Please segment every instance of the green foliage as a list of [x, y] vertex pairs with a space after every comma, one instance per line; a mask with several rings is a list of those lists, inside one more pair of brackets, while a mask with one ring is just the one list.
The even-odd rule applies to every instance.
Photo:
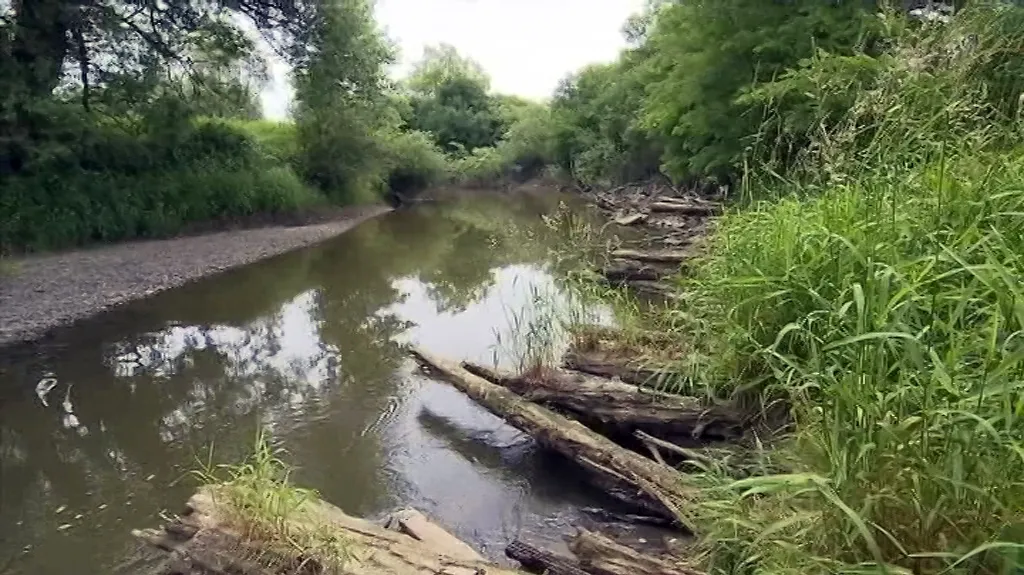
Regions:
[[695, 176], [730, 177], [741, 166], [751, 139], [758, 134], [768, 109], [756, 101], [742, 98], [747, 92], [773, 80], [819, 50], [840, 55], [850, 55], [866, 41], [874, 17], [873, 4], [858, 1], [822, 2], [815, 0], [798, 0], [790, 2], [764, 2], [757, 0], [702, 1], [675, 3], [661, 10], [649, 39], [651, 74], [657, 79], [650, 86], [643, 106], [644, 124], [663, 136], [666, 149], [664, 157], [666, 173], [677, 179]]
[[406, 82], [411, 91], [410, 104], [406, 121], [410, 129], [432, 134], [438, 146], [447, 152], [458, 154], [472, 152], [476, 149], [495, 145], [501, 133], [502, 127], [496, 104], [488, 94], [489, 80], [477, 63], [462, 57], [450, 46], [443, 45], [437, 48], [427, 48], [424, 59], [416, 65], [412, 74]]
[[647, 79], [643, 53], [638, 52], [626, 52], [618, 63], [590, 66], [564, 82], [556, 94], [551, 108], [556, 132], [553, 138], [552, 152], [558, 164], [575, 178], [588, 183], [632, 181], [657, 173], [662, 146], [637, 121], [641, 111]]
[[448, 167], [447, 160], [443, 153], [434, 143], [430, 135], [423, 132], [396, 132], [387, 138], [385, 144], [388, 170], [387, 177], [387, 186], [390, 191], [400, 194], [414, 194], [443, 181], [447, 175]]
[[267, 120], [256, 120], [252, 121], [228, 121], [227, 124], [245, 133], [254, 140], [260, 149], [276, 161], [297, 167], [298, 163], [300, 150], [295, 125], [289, 122], [282, 122]]
[[484, 185], [501, 180], [506, 173], [508, 166], [507, 159], [503, 156], [498, 148], [490, 147], [481, 147], [474, 150], [470, 153], [462, 156], [449, 158], [451, 171], [455, 180], [459, 183], [473, 185]]
[[306, 179], [321, 189], [336, 203], [350, 203], [367, 200], [380, 187], [384, 166], [384, 152], [377, 135], [385, 126], [387, 99], [384, 89], [384, 66], [392, 57], [391, 49], [385, 42], [373, 18], [372, 5], [366, 0], [333, 0], [319, 4], [317, 27], [311, 33], [315, 51], [305, 66], [295, 71], [297, 105], [296, 120], [302, 170]]
[[414, 93], [425, 94], [434, 93], [443, 86], [453, 81], [464, 81], [479, 86], [482, 91], [486, 93], [490, 86], [489, 78], [480, 65], [475, 60], [461, 56], [453, 46], [446, 44], [441, 44], [437, 46], [426, 46], [422, 59], [414, 65], [413, 69], [406, 82], [408, 86]]
[[[341, 204], [367, 200], [381, 188], [388, 162], [383, 137], [401, 122], [393, 102], [386, 97], [383, 67], [392, 54], [375, 25], [370, 4], [364, 0], [247, 2], [244, 6], [173, 1], [130, 10], [96, 1], [40, 0], [7, 8], [0, 21], [0, 72], [0, 201], [5, 225], [0, 231], [0, 251], [56, 248], [92, 242], [173, 234], [192, 222], [298, 210], [327, 200]], [[239, 15], [251, 19], [257, 30], [275, 29], [273, 41], [295, 70], [298, 98], [295, 124], [262, 122], [257, 94], [266, 76], [265, 65]]]
[[0, 213], [5, 214], [5, 224], [0, 230], [0, 251], [11, 249], [50, 249], [136, 237], [156, 237], [174, 233], [188, 223], [263, 213], [278, 213], [302, 209], [322, 202], [322, 196], [305, 186], [288, 164], [263, 151], [257, 140], [231, 123], [209, 120], [194, 122], [185, 117], [184, 122], [152, 121], [143, 118], [131, 123], [108, 122], [70, 106], [47, 107], [49, 119], [43, 139], [29, 142], [20, 149], [18, 174], [4, 177], [4, 190], [0, 197]]
[[[825, 112], [839, 113], [850, 103], [840, 92], [830, 90], [832, 102], [815, 102], [798, 91], [796, 78], [783, 78], [788, 71], [820, 54], [855, 57], [863, 47], [872, 56], [884, 46], [878, 41], [882, 33], [876, 2], [858, 0], [765, 2], [758, 0], [695, 1], [691, 2], [649, 2], [646, 10], [629, 21], [624, 30], [631, 45], [615, 63], [589, 66], [566, 80], [556, 93], [552, 106], [557, 132], [553, 145], [558, 164], [575, 178], [590, 183], [608, 184], [647, 178], [661, 171], [681, 182], [705, 179], [734, 180], [745, 164], [773, 161], [784, 167], [810, 142], [809, 134], [819, 127]], [[832, 81], [857, 79], [843, 76]]]
[[274, 568], [286, 567], [273, 562], [285, 561], [298, 563], [298, 571], [309, 562], [314, 561], [333, 570], [340, 570], [352, 557], [351, 542], [340, 535], [337, 526], [331, 524], [319, 509], [319, 494], [314, 490], [297, 487], [291, 483], [292, 468], [282, 459], [285, 455], [283, 448], [273, 446], [266, 432], [262, 430], [257, 435], [252, 452], [242, 463], [214, 465], [211, 461], [202, 462], [199, 469], [193, 470], [192, 475], [202, 482], [204, 491], [213, 497], [215, 502], [227, 511], [228, 518], [246, 539], [259, 543], [275, 555], [267, 557], [256, 557], [255, 560]]
[[[809, 114], [819, 126], [791, 177], [757, 171], [746, 180], [750, 198], [783, 198], [730, 213], [719, 221], [707, 254], [684, 283], [688, 303], [670, 312], [675, 324], [692, 330], [679, 336], [700, 343], [703, 359], [688, 376], [711, 384], [710, 393], [747, 399], [754, 393], [762, 406], [787, 405], [796, 426], [792, 435], [777, 441], [761, 475], [736, 481], [709, 463], [691, 477], [706, 486], [700, 510], [707, 564], [710, 573], [1012, 573], [1021, 568], [1024, 454], [1022, 317], [1024, 236], [1019, 214], [1024, 213], [1022, 135], [1012, 86], [1024, 46], [1021, 8], [977, 2], [946, 25], [894, 26], [886, 55], [819, 54], [797, 71], [781, 75], [779, 86], [799, 87], [798, 106], [821, 107]], [[784, 125], [769, 116], [769, 130]], [[845, 113], [833, 102], [850, 101]], [[771, 97], [793, 96], [783, 89]]]

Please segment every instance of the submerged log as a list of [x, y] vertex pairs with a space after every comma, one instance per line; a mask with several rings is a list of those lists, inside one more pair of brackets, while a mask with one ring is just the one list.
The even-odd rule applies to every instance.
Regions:
[[510, 424], [531, 435], [540, 444], [580, 464], [597, 484], [615, 497], [691, 528], [685, 514], [694, 500], [694, 493], [678, 472], [622, 447], [584, 426], [535, 403], [525, 400], [510, 390], [499, 386], [469, 372], [457, 363], [438, 358], [420, 349], [413, 349], [412, 353], [427, 366], [444, 375], [451, 384], [484, 407]]
[[617, 543], [602, 535], [581, 529], [579, 534], [571, 541], [570, 548], [578, 559], [581, 567], [588, 573], [595, 575], [701, 575], [701, 572], [686, 564], [676, 557], [656, 557], [641, 553]]
[[620, 437], [633, 437], [638, 430], [657, 436], [678, 436], [728, 438], [740, 436], [743, 421], [736, 410], [721, 406], [707, 406], [698, 398], [656, 392], [618, 381], [565, 370], [551, 369], [536, 375], [515, 377], [466, 361], [461, 365], [469, 372], [510, 390], [523, 398], [569, 415], [595, 430]]
[[655, 263], [680, 264], [693, 257], [691, 254], [685, 251], [679, 250], [660, 250], [642, 251], [626, 249], [612, 251], [611, 257], [617, 259], [632, 260], [644, 263]]
[[[133, 535], [170, 555], [156, 575], [277, 575], [281, 573], [314, 574], [326, 572], [345, 575], [523, 575], [518, 571], [504, 568], [483, 560], [465, 544], [452, 546], [457, 539], [436, 526], [428, 527], [422, 524], [422, 515], [411, 519], [419, 523], [414, 529], [423, 536], [422, 540], [346, 514], [336, 507], [319, 500], [306, 501], [283, 520], [286, 540], [269, 540], [246, 535], [247, 530], [237, 523], [221, 488], [205, 488], [189, 499], [187, 511], [173, 523], [160, 530], [135, 531]], [[336, 547], [335, 552], [344, 555], [331, 562], [322, 555], [325, 549], [299, 549], [295, 533], [311, 533]]]

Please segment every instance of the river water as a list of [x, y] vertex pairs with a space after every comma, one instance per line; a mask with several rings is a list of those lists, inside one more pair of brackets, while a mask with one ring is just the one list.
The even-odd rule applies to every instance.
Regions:
[[567, 238], [541, 220], [567, 197], [491, 195], [405, 210], [376, 218], [329, 242], [242, 268], [140, 301], [62, 330], [48, 343], [0, 352], [0, 572], [4, 574], [56, 575], [118, 572], [137, 547], [129, 530], [159, 525], [162, 512], [178, 512], [197, 485], [190, 473], [200, 461], [235, 462], [247, 455], [259, 428], [266, 428], [296, 469], [294, 480], [355, 515], [376, 516], [401, 505], [418, 507], [492, 558], [500, 558], [504, 545], [522, 531], [544, 538], [559, 538], [587, 507], [604, 501], [581, 483], [576, 471], [444, 384], [425, 377], [402, 349], [413, 342], [443, 356], [511, 366], [522, 338], [511, 337], [510, 327], [536, 311], [536, 299], [568, 306], [563, 272], [549, 251]]

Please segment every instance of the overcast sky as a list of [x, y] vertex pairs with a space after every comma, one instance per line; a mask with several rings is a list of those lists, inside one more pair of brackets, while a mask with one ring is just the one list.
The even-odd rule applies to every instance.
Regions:
[[[645, 0], [377, 0], [377, 20], [384, 30], [400, 47], [400, 60], [393, 73], [402, 77], [422, 55], [424, 46], [446, 43], [453, 45], [460, 53], [478, 61], [492, 78], [492, 90], [537, 99], [548, 98], [561, 78], [588, 63], [613, 60], [625, 43], [620, 31], [628, 16], [642, 9]], [[274, 68], [274, 82], [264, 98], [266, 113], [273, 118], [282, 118], [286, 113], [291, 94], [285, 79], [286, 71], [278, 63]]]

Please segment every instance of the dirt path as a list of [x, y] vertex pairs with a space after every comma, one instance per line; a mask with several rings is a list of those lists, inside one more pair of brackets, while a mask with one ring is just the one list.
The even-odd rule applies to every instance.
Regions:
[[347, 209], [335, 220], [314, 225], [291, 227], [272, 227], [223, 232], [193, 237], [127, 243], [69, 252], [36, 256], [13, 261], [0, 276], [0, 346], [39, 338], [49, 330], [90, 316], [117, 305], [148, 296], [209, 275], [320, 242], [350, 229], [360, 222], [390, 210], [383, 205]]

